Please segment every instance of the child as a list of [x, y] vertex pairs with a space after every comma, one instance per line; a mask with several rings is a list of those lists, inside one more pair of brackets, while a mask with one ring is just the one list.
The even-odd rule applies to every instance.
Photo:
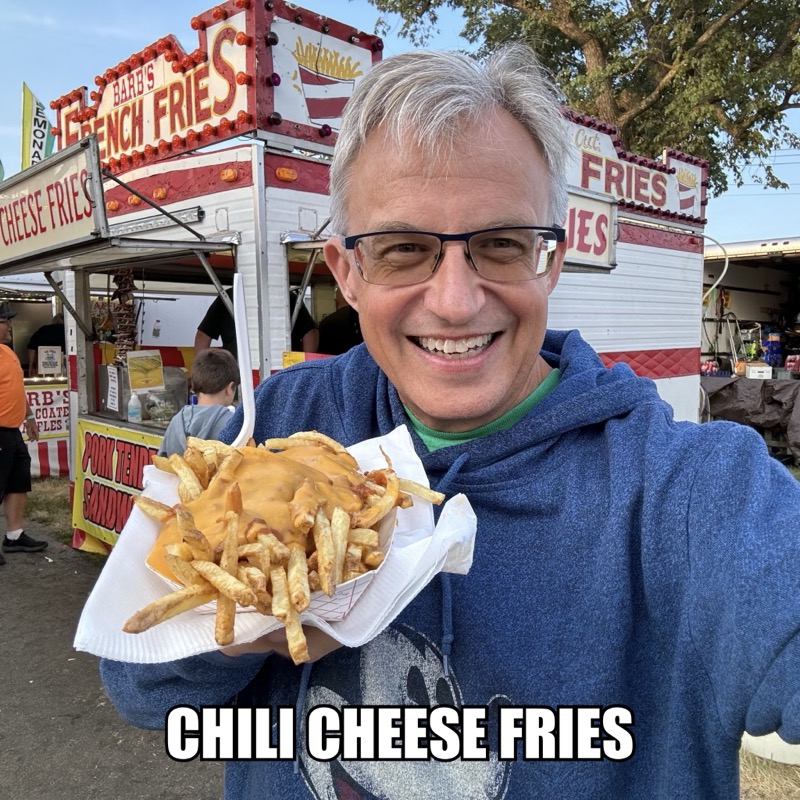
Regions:
[[187, 435], [205, 439], [215, 439], [234, 411], [231, 406], [239, 379], [238, 363], [231, 353], [221, 348], [212, 348], [199, 353], [194, 359], [190, 373], [190, 383], [197, 397], [197, 404], [186, 406], [172, 418], [167, 428], [159, 450], [159, 455], [183, 454], [187, 446]]

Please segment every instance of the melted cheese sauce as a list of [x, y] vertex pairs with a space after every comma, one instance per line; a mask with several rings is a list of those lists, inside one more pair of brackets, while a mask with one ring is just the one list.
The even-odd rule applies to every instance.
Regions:
[[[222, 468], [211, 480], [208, 488], [196, 499], [183, 505], [194, 517], [196, 528], [205, 535], [214, 548], [224, 539], [225, 529], [222, 521], [227, 491], [232, 482], [237, 481], [241, 491], [243, 510], [239, 526], [240, 543], [246, 541], [246, 529], [254, 519], [263, 520], [281, 541], [287, 543], [293, 541], [305, 542], [317, 508], [323, 507], [329, 519], [335, 507], [339, 506], [351, 514], [361, 509], [366, 479], [358, 470], [357, 462], [347, 453], [334, 453], [323, 446], [294, 446], [280, 453], [250, 447], [238, 448], [243, 457], [230, 469]], [[164, 524], [147, 559], [148, 566], [168, 578], [174, 580], [164, 558], [164, 545], [180, 542], [180, 534], [176, 521], [174, 517]]]

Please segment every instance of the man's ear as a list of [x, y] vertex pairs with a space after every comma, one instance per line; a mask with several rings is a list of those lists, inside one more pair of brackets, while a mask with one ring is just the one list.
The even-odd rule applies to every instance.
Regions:
[[560, 276], [567, 249], [567, 240], [557, 243], [556, 249], [553, 255], [553, 263], [546, 277], [548, 295], [552, 292], [556, 285]]
[[354, 288], [359, 278], [352, 259], [345, 248], [339, 236], [331, 236], [323, 247], [325, 261], [336, 280], [339, 290], [349, 305], [358, 310], [356, 295]]

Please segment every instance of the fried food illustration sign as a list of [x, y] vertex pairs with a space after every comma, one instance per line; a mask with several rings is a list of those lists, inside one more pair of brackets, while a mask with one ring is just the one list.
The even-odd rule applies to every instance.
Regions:
[[[312, 29], [313, 20], [305, 13], [286, 19], [278, 16], [276, 4], [276, 13], [271, 22], [271, 31], [277, 42], [271, 49], [273, 75], [270, 79], [276, 131], [333, 145], [344, 108], [358, 82], [379, 58], [382, 44], [377, 37], [357, 32], [339, 23], [328, 20], [318, 29]], [[302, 15], [302, 26], [294, 20]]]

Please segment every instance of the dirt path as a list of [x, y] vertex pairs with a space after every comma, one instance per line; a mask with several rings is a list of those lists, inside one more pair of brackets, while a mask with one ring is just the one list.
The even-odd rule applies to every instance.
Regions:
[[[102, 566], [99, 560], [61, 544], [42, 527], [28, 525], [26, 530], [32, 537], [49, 541], [48, 550], [38, 554], [6, 554], [6, 564], [0, 571], [0, 797], [36, 800], [218, 800], [221, 796], [221, 764], [208, 762], [175, 763], [164, 753], [163, 732], [134, 729], [120, 720], [101, 688], [95, 657], [74, 651], [71, 644], [82, 607]], [[6, 528], [0, 513], [0, 531]]]

